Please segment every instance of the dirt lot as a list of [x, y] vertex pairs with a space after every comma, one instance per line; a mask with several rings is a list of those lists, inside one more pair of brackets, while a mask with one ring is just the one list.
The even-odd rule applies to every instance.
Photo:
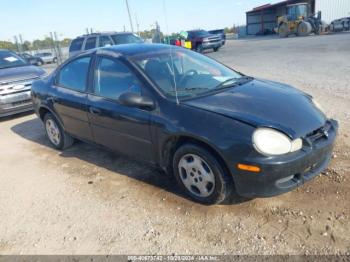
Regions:
[[0, 123], [0, 254], [100, 254], [104, 253], [125, 254], [315, 254], [350, 253], [350, 159], [350, 140], [348, 131], [350, 127], [350, 33], [331, 36], [281, 39], [261, 38], [228, 42], [226, 46], [217, 53], [207, 54], [247, 74], [288, 83], [314, 95], [323, 105], [328, 115], [339, 120], [341, 128], [333, 160], [327, 172], [295, 191], [276, 197], [243, 202], [234, 196], [230, 204], [209, 207], [197, 204], [187, 199], [176, 189], [174, 180], [145, 165], [82, 143], [76, 143], [69, 151], [57, 152], [49, 146], [41, 122], [33, 115], [29, 114], [3, 119]]

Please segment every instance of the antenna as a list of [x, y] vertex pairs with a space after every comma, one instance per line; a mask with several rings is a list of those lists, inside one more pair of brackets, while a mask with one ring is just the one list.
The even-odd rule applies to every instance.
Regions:
[[[177, 105], [179, 105], [178, 93], [177, 92], [177, 87], [175, 75], [175, 69], [173, 55], [173, 48], [170, 44], [170, 41], [169, 43], [170, 51], [171, 63], [173, 78], [174, 84], [174, 88], [176, 100]], [[167, 14], [166, 9], [165, 0], [163, 0], [163, 9], [164, 15], [166, 26], [167, 35], [169, 38], [169, 31], [168, 27]]]

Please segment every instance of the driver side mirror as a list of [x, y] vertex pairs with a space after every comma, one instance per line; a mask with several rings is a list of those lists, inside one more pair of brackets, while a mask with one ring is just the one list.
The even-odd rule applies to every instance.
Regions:
[[153, 100], [152, 99], [148, 97], [142, 96], [140, 94], [131, 92], [127, 92], [120, 95], [119, 100], [119, 102], [123, 105], [131, 107], [136, 107], [138, 108], [151, 110], [155, 108], [155, 104]]

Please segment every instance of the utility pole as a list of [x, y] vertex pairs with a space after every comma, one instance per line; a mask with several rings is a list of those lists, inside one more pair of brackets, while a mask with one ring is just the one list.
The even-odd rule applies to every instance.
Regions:
[[15, 34], [14, 39], [17, 49], [17, 51], [20, 52], [20, 49], [18, 41], [18, 38]]
[[57, 32], [54, 32], [54, 36], [56, 45], [57, 53], [58, 51], [57, 55], [58, 59], [57, 60], [57, 64], [61, 64], [63, 59], [61, 58], [63, 57], [61, 49], [59, 44], [59, 40], [57, 34]]
[[134, 30], [131, 16], [130, 11], [128, 0], [125, 0], [126, 2], [127, 9], [130, 23], [132, 33], [133, 31], [134, 33]]
[[140, 36], [139, 24], [137, 15], [135, 12], [135, 18], [136, 24], [137, 34]]
[[23, 39], [21, 34], [19, 34], [19, 38], [20, 50], [21, 54], [23, 51]]

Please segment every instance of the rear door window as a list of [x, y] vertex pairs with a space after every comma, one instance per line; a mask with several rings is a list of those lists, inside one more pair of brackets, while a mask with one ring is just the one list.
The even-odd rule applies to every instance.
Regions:
[[97, 47], [96, 46], [97, 37], [91, 37], [87, 39], [85, 45], [85, 50], [93, 49]]
[[70, 46], [70, 47], [69, 51], [71, 52], [75, 51], [79, 51], [83, 48], [82, 47], [84, 40], [84, 38], [80, 38], [73, 40]]

